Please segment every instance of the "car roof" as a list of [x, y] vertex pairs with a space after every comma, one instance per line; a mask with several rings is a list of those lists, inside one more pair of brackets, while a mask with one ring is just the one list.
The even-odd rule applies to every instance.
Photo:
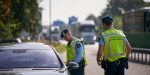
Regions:
[[22, 50], [20, 49], [26, 50], [24, 49], [28, 50], [32, 50], [30, 49], [35, 50], [42, 50], [40, 49], [45, 50], [52, 50], [54, 49], [50, 46], [43, 43], [33, 42], [23, 42], [25, 43], [21, 43], [9, 44], [5, 44], [0, 46], [0, 49], [19, 49]]

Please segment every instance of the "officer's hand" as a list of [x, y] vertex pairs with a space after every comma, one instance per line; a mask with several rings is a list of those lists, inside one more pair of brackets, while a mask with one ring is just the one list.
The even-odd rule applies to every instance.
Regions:
[[99, 58], [101, 59], [97, 58], [97, 63], [100, 67], [102, 64], [103, 58]]
[[64, 62], [67, 67], [68, 65], [68, 63], [70, 62]]
[[97, 63], [100, 67], [101, 65], [101, 60], [99, 59], [97, 59]]

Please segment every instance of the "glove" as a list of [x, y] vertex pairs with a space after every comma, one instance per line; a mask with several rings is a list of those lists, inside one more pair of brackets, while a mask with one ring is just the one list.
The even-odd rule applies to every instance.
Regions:
[[74, 70], [80, 67], [79, 66], [77, 63], [73, 62], [68, 62], [67, 66], [68, 70]]

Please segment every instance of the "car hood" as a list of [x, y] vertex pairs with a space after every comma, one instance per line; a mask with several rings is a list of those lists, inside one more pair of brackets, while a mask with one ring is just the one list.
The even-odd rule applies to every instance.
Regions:
[[31, 71], [27, 70], [23, 70], [15, 71], [16, 70], [12, 71], [0, 71], [0, 75], [69, 75], [66, 69], [62, 70], [29, 70]]

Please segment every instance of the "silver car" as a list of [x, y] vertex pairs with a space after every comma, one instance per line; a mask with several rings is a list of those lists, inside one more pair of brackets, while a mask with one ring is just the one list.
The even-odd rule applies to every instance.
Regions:
[[42, 43], [26, 42], [28, 43], [22, 43], [10, 44], [4, 45], [4, 44], [0, 46], [0, 75], [69, 75], [68, 71], [66, 67], [60, 58], [58, 54], [54, 48], [52, 46], [46, 45]]

